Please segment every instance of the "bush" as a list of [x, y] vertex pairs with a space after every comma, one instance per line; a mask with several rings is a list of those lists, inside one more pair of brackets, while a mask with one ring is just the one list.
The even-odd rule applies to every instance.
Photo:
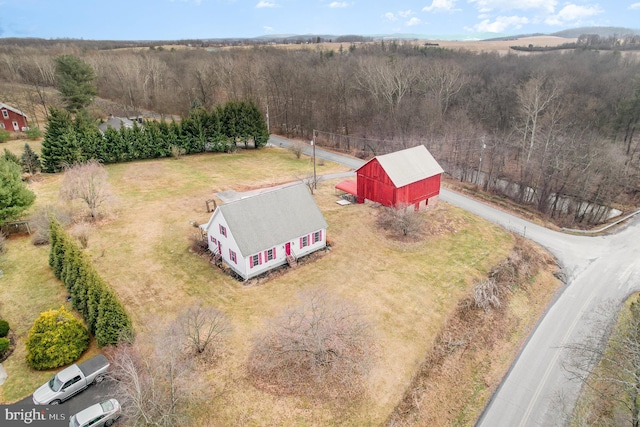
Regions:
[[6, 320], [0, 319], [0, 338], [3, 338], [7, 336], [10, 329], [9, 324]]
[[26, 342], [27, 353], [26, 358], [27, 363], [34, 369], [41, 370], [56, 368], [76, 361], [89, 346], [89, 335], [87, 330], [78, 319], [63, 307], [58, 310], [51, 310], [41, 313], [31, 329]]
[[25, 135], [26, 135], [28, 139], [34, 140], [39, 138], [43, 135], [42, 134], [41, 130], [37, 127], [31, 127], [25, 131]]
[[11, 137], [11, 133], [8, 131], [4, 130], [0, 130], [0, 143], [8, 141]]
[[10, 345], [10, 343], [9, 339], [5, 338], [0, 338], [0, 356], [7, 351]]

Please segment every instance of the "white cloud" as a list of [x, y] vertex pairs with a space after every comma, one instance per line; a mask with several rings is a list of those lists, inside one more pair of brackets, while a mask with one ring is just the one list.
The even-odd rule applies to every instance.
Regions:
[[603, 11], [598, 5], [592, 6], [581, 6], [573, 4], [569, 4], [561, 9], [557, 14], [549, 17], [544, 22], [550, 25], [564, 25], [568, 23], [579, 23], [583, 20], [602, 13]]
[[334, 1], [327, 6], [330, 8], [345, 8], [349, 6], [350, 5], [346, 2], [342, 2]]
[[628, 9], [633, 10], [640, 9], [640, 3], [635, 3], [631, 4], [628, 8]]
[[384, 16], [387, 20], [392, 21], [396, 21], [398, 18], [392, 12], [388, 12], [384, 14]]
[[397, 13], [399, 17], [403, 18], [407, 18], [414, 14], [415, 13], [410, 10], [406, 10], [408, 11], [400, 11]]
[[413, 26], [418, 25], [422, 22], [421, 21], [419, 18], [415, 17], [413, 17], [406, 22], [406, 26]]
[[266, 33], [272, 33], [274, 30], [274, 28], [269, 26], [263, 26], [263, 31]]
[[274, 8], [279, 6], [274, 2], [264, 0], [260, 0], [256, 5], [255, 8]]
[[475, 4], [477, 9], [482, 13], [496, 10], [500, 10], [504, 11], [509, 10], [540, 10], [549, 13], [553, 13], [557, 4], [557, 0], [519, 0], [515, 1], [511, 0], [467, 0], [471, 4]]
[[449, 12], [458, 11], [461, 9], [455, 9], [455, 4], [456, 0], [433, 0], [431, 6], [425, 6], [421, 11], [428, 12]]
[[508, 29], [518, 29], [529, 22], [528, 18], [517, 16], [498, 16], [493, 22], [488, 19], [485, 19], [472, 27], [465, 27], [467, 31], [484, 32], [501, 33], [506, 31]]

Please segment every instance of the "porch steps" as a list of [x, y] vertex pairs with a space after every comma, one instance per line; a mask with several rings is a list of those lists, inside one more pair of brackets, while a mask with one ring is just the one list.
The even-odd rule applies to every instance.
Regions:
[[297, 266], [297, 260], [295, 256], [293, 255], [286, 255], [286, 258], [288, 263], [290, 267], [294, 267]]

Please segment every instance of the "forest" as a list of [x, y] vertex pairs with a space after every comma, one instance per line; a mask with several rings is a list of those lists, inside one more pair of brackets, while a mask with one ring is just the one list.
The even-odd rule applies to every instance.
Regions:
[[634, 210], [640, 202], [640, 144], [634, 132], [640, 123], [640, 65], [634, 53], [582, 49], [500, 55], [496, 52], [476, 53], [405, 41], [344, 42], [332, 50], [308, 43], [292, 49], [266, 45], [203, 48], [190, 46], [99, 49], [64, 40], [44, 46], [6, 42], [0, 45], [0, 82], [30, 88], [30, 104], [16, 106], [26, 112], [48, 109], [55, 100], [50, 90], [55, 84], [55, 57], [72, 53], [91, 65], [96, 75], [98, 97], [117, 103], [120, 111], [95, 111], [97, 116], [110, 114], [133, 116], [152, 111], [156, 118], [187, 117], [194, 104], [211, 110], [229, 101], [252, 101], [264, 114], [271, 133], [306, 140], [314, 138], [318, 144], [364, 158], [423, 143], [443, 166], [448, 175], [527, 206], [563, 226], [585, 227], [605, 221], [612, 207], [624, 212]]

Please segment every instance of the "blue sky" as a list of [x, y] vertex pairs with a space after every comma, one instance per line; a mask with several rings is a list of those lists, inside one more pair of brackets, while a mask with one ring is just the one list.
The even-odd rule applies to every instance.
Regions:
[[0, 0], [0, 37], [78, 38], [108, 40], [169, 40], [199, 38], [251, 37], [267, 35], [299, 34], [368, 35], [406, 33], [454, 39], [474, 38], [480, 34], [484, 37], [536, 33], [550, 33], [565, 29], [586, 26], [615, 26], [640, 29], [640, 0], [568, 0], [352, 0], [75, 0]]

